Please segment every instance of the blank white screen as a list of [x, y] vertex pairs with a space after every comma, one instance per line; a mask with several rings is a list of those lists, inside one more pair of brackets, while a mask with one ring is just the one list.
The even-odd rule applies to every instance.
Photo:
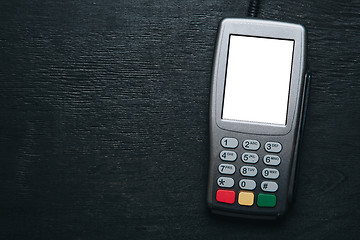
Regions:
[[274, 39], [233, 35], [230, 35], [227, 69], [224, 97], [222, 118], [224, 119], [265, 123], [285, 125], [286, 123], [289, 90], [294, 41], [290, 40]]

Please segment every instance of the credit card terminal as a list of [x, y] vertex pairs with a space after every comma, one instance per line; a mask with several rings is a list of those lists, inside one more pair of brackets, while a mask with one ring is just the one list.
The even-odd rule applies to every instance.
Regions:
[[284, 214], [292, 200], [298, 149], [305, 111], [305, 101], [309, 77], [306, 73], [306, 31], [301, 25], [274, 21], [251, 19], [225, 19], [220, 23], [213, 66], [210, 108], [210, 163], [207, 202], [212, 212], [225, 215], [238, 216], [247, 218], [274, 219]]

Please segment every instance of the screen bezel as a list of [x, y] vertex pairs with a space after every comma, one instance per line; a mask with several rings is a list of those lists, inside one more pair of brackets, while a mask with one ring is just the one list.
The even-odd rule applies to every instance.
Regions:
[[[284, 135], [290, 132], [296, 122], [294, 122], [295, 114], [299, 104], [299, 99], [301, 92], [301, 85], [305, 67], [304, 58], [305, 52], [304, 45], [305, 31], [303, 27], [299, 25], [269, 21], [241, 19], [225, 19], [221, 24], [218, 40], [218, 44], [215, 59], [216, 63], [213, 76], [216, 83], [216, 97], [215, 110], [216, 122], [219, 127], [223, 129], [239, 132], [255, 134]], [[241, 35], [246, 36], [268, 38], [290, 40], [294, 41], [293, 57], [291, 70], [290, 85], [286, 123], [285, 125], [234, 120], [222, 119], [222, 115], [226, 75], [230, 35]]]

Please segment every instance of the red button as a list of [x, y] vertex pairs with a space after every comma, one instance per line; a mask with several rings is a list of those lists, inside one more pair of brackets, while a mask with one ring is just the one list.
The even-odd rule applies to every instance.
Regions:
[[235, 202], [235, 193], [234, 191], [224, 190], [218, 190], [216, 194], [216, 199], [218, 202], [222, 202], [232, 204]]

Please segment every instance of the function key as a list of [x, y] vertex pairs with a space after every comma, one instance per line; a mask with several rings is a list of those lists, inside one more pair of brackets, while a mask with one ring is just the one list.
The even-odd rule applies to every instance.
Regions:
[[263, 161], [266, 165], [270, 165], [275, 166], [279, 165], [281, 161], [280, 157], [275, 155], [265, 155], [263, 159]]
[[231, 164], [220, 164], [218, 168], [218, 170], [221, 174], [225, 174], [230, 175], [235, 173], [235, 166]]
[[265, 181], [261, 183], [261, 189], [266, 192], [276, 192], [278, 189], [278, 184], [275, 182], [267, 181]]
[[221, 146], [225, 148], [236, 148], [238, 145], [239, 144], [237, 139], [235, 138], [226, 137], [222, 138], [221, 142]]
[[282, 145], [278, 142], [266, 142], [264, 147], [267, 152], [275, 153], [279, 153], [282, 149]]
[[271, 179], [277, 179], [279, 176], [279, 171], [276, 169], [268, 168], [266, 168], [262, 170], [262, 175], [264, 178]]
[[244, 191], [240, 191], [238, 197], [238, 203], [241, 205], [248, 206], [252, 206], [254, 203], [254, 193], [252, 192]]
[[255, 140], [244, 140], [242, 144], [244, 149], [249, 150], [258, 150], [260, 148], [260, 144], [259, 141]]
[[226, 161], [235, 161], [237, 157], [237, 154], [233, 151], [227, 151], [225, 150], [220, 152], [220, 156], [221, 160]]
[[226, 177], [220, 177], [217, 179], [217, 183], [219, 187], [230, 188], [234, 186], [234, 180], [232, 178]]
[[217, 190], [216, 195], [216, 200], [219, 202], [227, 203], [229, 204], [233, 204], [235, 201], [235, 193], [234, 191], [226, 190]]
[[257, 199], [257, 205], [260, 207], [275, 207], [276, 205], [276, 196], [272, 194], [267, 194], [259, 193]]
[[243, 153], [241, 157], [242, 161], [246, 163], [257, 163], [259, 158], [257, 154], [253, 153]]
[[255, 167], [249, 166], [245, 166], [241, 167], [240, 171], [241, 175], [251, 177], [253, 177], [257, 175], [257, 169]]
[[241, 189], [248, 190], [252, 190], [256, 188], [256, 182], [253, 180], [247, 179], [243, 179], [239, 181], [239, 186]]

